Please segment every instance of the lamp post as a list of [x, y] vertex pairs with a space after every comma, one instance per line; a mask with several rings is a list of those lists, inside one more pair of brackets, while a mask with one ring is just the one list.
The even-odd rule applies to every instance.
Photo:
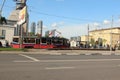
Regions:
[[88, 32], [87, 43], [87, 48], [89, 48], [89, 23], [88, 25]]
[[112, 53], [112, 34], [113, 22], [113, 15], [112, 18], [111, 23], [111, 27], [110, 38], [110, 53]]

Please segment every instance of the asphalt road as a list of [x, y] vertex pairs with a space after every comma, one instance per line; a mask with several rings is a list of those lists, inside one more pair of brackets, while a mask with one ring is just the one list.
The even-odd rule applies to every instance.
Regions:
[[50, 55], [32, 54], [0, 54], [0, 80], [120, 80], [120, 56], [110, 55], [112, 56], [92, 55], [87, 56], [85, 55], [78, 55], [74, 56], [66, 55]]

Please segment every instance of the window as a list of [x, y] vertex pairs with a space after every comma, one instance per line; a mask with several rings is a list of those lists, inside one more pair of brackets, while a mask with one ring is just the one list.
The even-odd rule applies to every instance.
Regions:
[[19, 42], [19, 38], [13, 38], [13, 42]]
[[35, 43], [35, 38], [24, 38], [23, 41], [23, 43]]
[[40, 44], [40, 39], [36, 39], [36, 44]]
[[46, 38], [42, 38], [42, 43], [46, 43]]
[[6, 32], [6, 30], [2, 30], [2, 36], [5, 36]]

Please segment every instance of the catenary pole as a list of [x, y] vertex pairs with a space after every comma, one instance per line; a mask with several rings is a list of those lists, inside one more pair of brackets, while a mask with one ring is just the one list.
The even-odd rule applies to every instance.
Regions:
[[89, 48], [89, 23], [88, 25], [88, 32], [87, 43], [87, 48]]
[[0, 9], [0, 19], [2, 16], [2, 10], [6, 0], [3, 0], [2, 5]]
[[113, 39], [112, 34], [113, 23], [114, 19], [113, 21], [113, 15], [112, 17], [111, 23], [111, 27], [110, 38], [110, 53], [112, 53], [112, 37]]

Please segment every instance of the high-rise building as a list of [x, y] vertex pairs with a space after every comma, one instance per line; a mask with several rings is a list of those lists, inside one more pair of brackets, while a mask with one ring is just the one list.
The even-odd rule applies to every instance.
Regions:
[[43, 21], [38, 21], [37, 26], [37, 35], [38, 33], [41, 37], [42, 36], [43, 26]]
[[31, 24], [31, 31], [33, 34], [34, 36], [35, 34], [36, 28], [36, 24], [37, 23], [33, 22]]
[[45, 37], [49, 37], [49, 35], [50, 31], [46, 31], [45, 33]]

